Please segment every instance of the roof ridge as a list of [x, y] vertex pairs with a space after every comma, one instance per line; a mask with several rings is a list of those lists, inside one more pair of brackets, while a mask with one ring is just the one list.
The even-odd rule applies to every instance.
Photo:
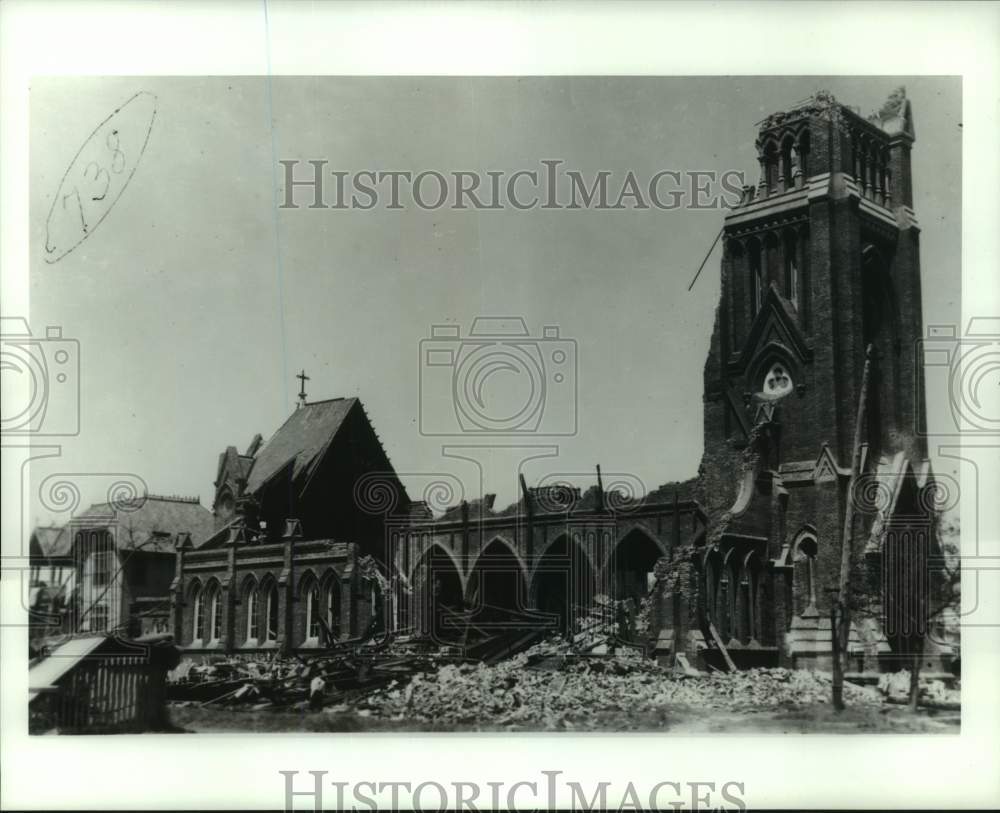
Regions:
[[[258, 452], [262, 449], [301, 411], [298, 406], [290, 412], [285, 419], [271, 435], [267, 439], [262, 441], [261, 446]], [[304, 403], [306, 407], [334, 402], [337, 401], [350, 400], [342, 396], [318, 401], [312, 401]], [[256, 461], [257, 455], [256, 453], [249, 458]], [[358, 400], [355, 396], [354, 400]]]
[[189, 504], [200, 504], [200, 496], [192, 496], [190, 497], [178, 495], [160, 495], [147, 493], [144, 499], [168, 502], [175, 502]]
[[336, 401], [340, 401], [359, 400], [357, 396], [341, 396], [315, 401], [309, 401], [305, 402], [305, 406], [311, 406], [329, 403]]

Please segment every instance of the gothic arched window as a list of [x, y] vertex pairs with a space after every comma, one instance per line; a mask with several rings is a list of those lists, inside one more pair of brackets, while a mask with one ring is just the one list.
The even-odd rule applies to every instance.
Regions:
[[193, 612], [192, 637], [194, 641], [201, 641], [204, 637], [204, 592], [201, 590], [200, 585], [196, 585], [192, 591], [193, 603]]
[[799, 244], [795, 232], [790, 231], [785, 234], [784, 246], [785, 290], [786, 296], [798, 310], [799, 304], [799, 292], [801, 284], [800, 269]]
[[265, 642], [273, 642], [277, 640], [279, 615], [278, 598], [277, 586], [272, 582], [268, 584], [265, 594]]
[[868, 189], [867, 184], [869, 175], [868, 162], [868, 144], [866, 139], [862, 138], [858, 145], [856, 163], [856, 179], [860, 186], [861, 196], [868, 197]]
[[808, 176], [808, 169], [809, 147], [810, 138], [808, 128], [801, 132], [797, 147], [799, 162], [799, 168], [804, 182]]
[[794, 143], [792, 138], [789, 134], [782, 143], [780, 155], [780, 165], [781, 177], [783, 181], [783, 188], [785, 191], [794, 189], [794, 182], [793, 177], [794, 173], [793, 162], [793, 147]]
[[763, 276], [761, 260], [761, 251], [760, 244], [754, 239], [748, 246], [748, 253], [750, 276], [750, 289], [751, 317], [756, 316], [763, 304]]
[[245, 599], [247, 641], [256, 642], [259, 636], [259, 592], [256, 583], [251, 583], [248, 587]]
[[764, 161], [765, 181], [767, 188], [767, 194], [772, 195], [778, 193], [778, 177], [779, 173], [778, 162], [778, 152], [777, 148], [773, 142], [768, 142], [764, 150]]
[[222, 613], [221, 590], [218, 584], [216, 583], [206, 588], [205, 594], [207, 595], [208, 611], [208, 622], [209, 641], [216, 642], [221, 638], [222, 624]]
[[816, 558], [818, 551], [816, 538], [810, 531], [802, 531], [796, 541], [794, 551], [794, 562], [800, 597], [800, 603], [805, 605], [804, 610], [815, 610], [817, 602], [816, 567]]
[[320, 634], [320, 620], [321, 616], [320, 601], [320, 592], [318, 583], [313, 579], [308, 589], [306, 596], [306, 636], [308, 641], [318, 641]]

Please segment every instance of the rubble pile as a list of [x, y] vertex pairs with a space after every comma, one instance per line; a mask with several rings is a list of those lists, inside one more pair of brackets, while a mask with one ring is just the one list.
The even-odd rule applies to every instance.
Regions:
[[317, 685], [323, 687], [324, 695], [335, 694], [342, 698], [358, 696], [423, 671], [434, 670], [454, 656], [447, 650], [405, 652], [386, 649], [378, 652], [353, 652], [313, 656], [309, 658], [258, 658], [238, 655], [206, 664], [184, 661], [168, 676], [168, 696], [171, 701], [222, 705], [253, 704], [254, 708], [287, 706], [305, 702]]
[[[389, 719], [408, 719], [445, 725], [472, 723], [494, 726], [528, 726], [547, 729], [586, 727], [593, 714], [634, 715], [646, 712], [664, 712], [671, 707], [682, 706], [733, 710], [830, 702], [831, 692], [829, 675], [783, 669], [758, 669], [734, 673], [713, 673], [693, 678], [674, 674], [643, 658], [568, 658], [557, 669], [532, 668], [532, 658], [560, 656], [561, 646], [549, 641], [493, 667], [480, 664], [448, 664], [433, 672], [416, 675], [404, 685], [391, 685], [370, 694], [359, 703], [363, 712]], [[878, 705], [882, 700], [878, 690], [846, 684], [845, 697], [848, 703]]]
[[[961, 695], [959, 686], [950, 686], [940, 679], [926, 678], [920, 680], [919, 701], [921, 706], [945, 710], [960, 710]], [[900, 704], [909, 702], [911, 674], [907, 669], [881, 675], [878, 682], [879, 691], [883, 694], [888, 702]]]
[[[664, 718], [678, 708], [741, 712], [828, 704], [832, 696], [830, 674], [781, 668], [759, 668], [736, 672], [666, 670], [633, 646], [615, 646], [607, 637], [603, 647], [592, 646], [596, 633], [585, 632], [568, 639], [556, 637], [544, 639], [512, 657], [491, 664], [460, 658], [456, 649], [421, 646], [363, 647], [300, 658], [234, 656], [207, 665], [185, 660], [170, 675], [169, 694], [171, 700], [239, 707], [251, 710], [309, 706], [389, 720], [405, 720], [449, 727], [466, 725], [554, 730], [602, 726], [602, 718]], [[875, 686], [844, 682], [844, 698], [848, 705], [876, 706], [902, 702], [909, 692], [909, 673], [884, 674]], [[958, 691], [932, 679], [921, 683], [921, 705], [940, 708], [958, 708]]]

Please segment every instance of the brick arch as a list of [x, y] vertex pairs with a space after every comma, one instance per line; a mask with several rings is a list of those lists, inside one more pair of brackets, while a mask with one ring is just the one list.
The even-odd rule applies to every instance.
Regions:
[[[664, 556], [669, 556], [670, 552], [667, 545], [663, 542], [648, 524], [639, 520], [634, 520], [620, 529], [618, 533], [618, 540], [621, 541], [634, 531], [642, 534], [649, 538], [661, 551]], [[616, 542], [615, 547], [620, 543]]]
[[448, 546], [436, 541], [433, 541], [416, 556], [412, 560], [408, 571], [404, 574], [408, 580], [412, 581], [414, 575], [418, 565], [429, 555], [433, 555], [436, 551], [446, 556], [454, 568], [459, 577], [464, 592], [468, 578], [468, 574], [464, 572], [458, 560]]
[[476, 557], [469, 565], [468, 573], [464, 574], [466, 583], [469, 577], [473, 572], [478, 564], [484, 552], [491, 546], [498, 543], [506, 547], [517, 561], [519, 565], [524, 579], [527, 582], [530, 570], [526, 562], [517, 549], [517, 547], [509, 537], [503, 534], [494, 534], [482, 547], [482, 549]]
[[[464, 611], [468, 581], [457, 560], [445, 545], [433, 542], [415, 560], [407, 576], [412, 591], [409, 595], [398, 593], [396, 598], [406, 605], [404, 625], [443, 644], [451, 644], [463, 631], [455, 621]], [[422, 569], [428, 563], [436, 557], [445, 564], [444, 570]]]
[[410, 538], [417, 543], [409, 550], [409, 565], [405, 570], [397, 565], [403, 575], [409, 578], [418, 563], [424, 555], [435, 547], [439, 548], [451, 557], [458, 571], [464, 578], [464, 573], [454, 552], [451, 545], [447, 544], [437, 534], [426, 532], [421, 532]]
[[588, 563], [595, 574], [599, 573], [603, 563], [596, 563], [584, 539], [574, 538], [578, 535], [572, 535], [565, 531], [561, 531], [547, 541], [544, 547], [534, 553], [533, 561], [530, 570], [530, 575], [533, 580], [540, 561], [550, 550], [557, 543], [565, 537], [570, 545], [576, 544], [586, 557]]
[[649, 527], [638, 521], [633, 521], [617, 535], [617, 539], [604, 560], [601, 584], [610, 585], [614, 599], [630, 598], [641, 601], [648, 596], [648, 574], [653, 571], [658, 560], [669, 555], [669, 550]]
[[[564, 632], [570, 628], [574, 622], [578, 605], [592, 603], [598, 588], [598, 580], [602, 572], [596, 566], [584, 540], [577, 539], [575, 534], [560, 532], [537, 554], [529, 584], [529, 598], [531, 605], [549, 616], [560, 631]], [[553, 549], [565, 545], [566, 558], [554, 558]]]

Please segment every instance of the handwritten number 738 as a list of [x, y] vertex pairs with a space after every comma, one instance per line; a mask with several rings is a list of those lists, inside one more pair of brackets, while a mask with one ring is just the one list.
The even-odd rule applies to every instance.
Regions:
[[[96, 161], [91, 161], [84, 169], [83, 176], [90, 187], [87, 191], [92, 202], [103, 201], [106, 196], [111, 183], [111, 176], [106, 168]], [[110, 164], [110, 173], [119, 174], [123, 171], [126, 165], [126, 155], [120, 148], [120, 143], [117, 129], [109, 132], [105, 140], [105, 144], [111, 157]], [[82, 229], [85, 234], [88, 230], [79, 188], [75, 185], [71, 190], [62, 196], [61, 204], [65, 211], [68, 201], [75, 199]], [[54, 249], [46, 245], [47, 250], [51, 253]]]

